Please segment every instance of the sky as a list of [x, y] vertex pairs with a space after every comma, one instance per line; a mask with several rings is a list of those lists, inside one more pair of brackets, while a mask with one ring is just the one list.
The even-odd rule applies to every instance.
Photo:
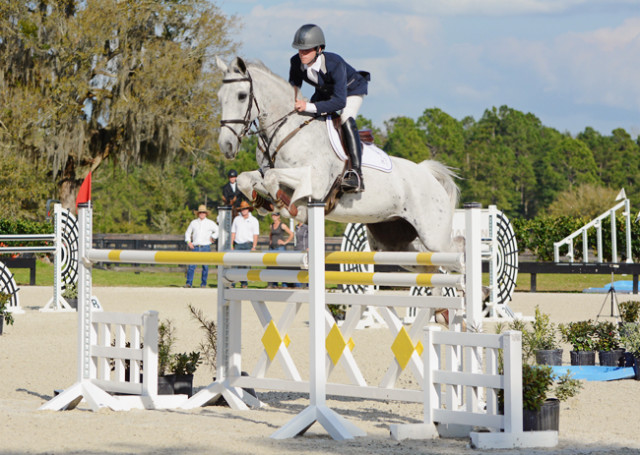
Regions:
[[[514, 109], [536, 115], [544, 125], [574, 135], [590, 126], [605, 136], [621, 127], [635, 138], [640, 134], [640, 0], [325, 0], [321, 1], [251, 0], [221, 0], [216, 3], [226, 15], [237, 15], [241, 23], [233, 39], [241, 44], [239, 55], [249, 60], [260, 60], [281, 77], [288, 78], [289, 58], [296, 52], [290, 47], [295, 32], [302, 24], [315, 23], [324, 30], [328, 51], [339, 53], [351, 66], [371, 73], [369, 92], [360, 111], [361, 115], [372, 120], [375, 126], [383, 128], [386, 120], [399, 116], [417, 119], [427, 108], [438, 108], [459, 120], [469, 116], [480, 120], [485, 110], [506, 105]], [[302, 92], [309, 97], [313, 93], [307, 85]]]

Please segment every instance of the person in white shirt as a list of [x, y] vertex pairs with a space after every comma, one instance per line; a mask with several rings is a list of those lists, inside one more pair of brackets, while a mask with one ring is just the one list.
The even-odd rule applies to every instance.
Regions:
[[[205, 205], [200, 205], [197, 212], [197, 218], [190, 223], [185, 234], [185, 240], [190, 250], [209, 252], [211, 251], [211, 243], [218, 238], [218, 225], [213, 221], [206, 217], [210, 214]], [[193, 279], [195, 274], [196, 265], [188, 265], [187, 274], [185, 288], [192, 288]], [[207, 287], [208, 270], [208, 266], [203, 264], [201, 278], [201, 287]]]
[[[237, 215], [233, 220], [231, 228], [231, 248], [236, 250], [255, 251], [257, 246], [259, 231], [259, 221], [250, 213], [253, 208], [245, 201], [242, 201], [239, 207], [240, 211], [240, 215]], [[247, 281], [241, 282], [243, 288], [247, 288]]]

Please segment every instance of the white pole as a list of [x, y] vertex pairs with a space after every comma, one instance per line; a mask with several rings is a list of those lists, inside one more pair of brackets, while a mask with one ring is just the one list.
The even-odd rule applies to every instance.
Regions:
[[633, 263], [632, 253], [631, 234], [630, 208], [630, 203], [629, 199], [625, 199], [625, 211], [624, 216], [625, 214], [626, 230], [626, 246], [627, 254], [626, 263]]
[[91, 264], [86, 260], [87, 252], [91, 249], [92, 233], [92, 213], [91, 202], [78, 204], [78, 213], [80, 233], [78, 247], [79, 269], [78, 292], [78, 318], [80, 331], [78, 329], [78, 382], [92, 378], [91, 354], [90, 350], [91, 342], [91, 303], [92, 283]]
[[596, 224], [595, 224], [597, 232], [597, 262], [602, 264], [603, 260], [603, 254], [602, 233], [602, 224], [600, 220], [598, 220]]
[[325, 330], [324, 323], [325, 301], [324, 226], [324, 204], [312, 202], [309, 206], [309, 225], [310, 229], [309, 242], [310, 268], [309, 272], [310, 312], [310, 341], [311, 345], [310, 358], [310, 406], [323, 406], [326, 401], [326, 377], [325, 354]]
[[[225, 299], [225, 281], [224, 276], [225, 268], [221, 264], [217, 269], [218, 288], [217, 299], [217, 313], [219, 336], [218, 341], [217, 372], [217, 381], [221, 382], [224, 381], [228, 374], [229, 360], [230, 356], [229, 351], [230, 337], [229, 304]], [[218, 245], [218, 251], [229, 251], [231, 247], [231, 207], [218, 207], [219, 232]]]
[[611, 209], [610, 213], [611, 233], [611, 247], [612, 253], [611, 262], [616, 263], [618, 262], [617, 245], [616, 224], [616, 220], [615, 209]]
[[481, 224], [481, 205], [477, 203], [465, 204], [466, 211], [465, 244], [466, 263], [465, 276], [466, 281], [465, 290], [465, 297], [467, 300], [467, 323], [471, 324], [475, 327], [479, 327], [482, 322], [482, 262], [481, 239], [481, 231], [479, 227]]

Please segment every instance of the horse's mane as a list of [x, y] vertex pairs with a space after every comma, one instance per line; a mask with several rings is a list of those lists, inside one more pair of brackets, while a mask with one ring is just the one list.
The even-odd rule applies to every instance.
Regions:
[[262, 72], [275, 79], [281, 83], [290, 86], [289, 82], [280, 76], [275, 73], [265, 65], [262, 61], [258, 60], [253, 60], [245, 62], [249, 70], [254, 69]]

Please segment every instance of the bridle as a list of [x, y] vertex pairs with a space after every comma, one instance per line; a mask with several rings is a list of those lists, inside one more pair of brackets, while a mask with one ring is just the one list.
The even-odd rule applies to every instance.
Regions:
[[[251, 127], [255, 125], [255, 121], [250, 121], [252, 107], [254, 103], [260, 116], [260, 108], [254, 95], [253, 82], [248, 70], [245, 77], [233, 79], [223, 79], [223, 83], [249, 82], [250, 84], [248, 107], [243, 119], [220, 119], [221, 127], [226, 127], [235, 135], [239, 142], [241, 142], [242, 138], [250, 132]], [[239, 133], [233, 128], [229, 124], [239, 124], [243, 125], [243, 130]]]
[[[243, 119], [221, 119], [220, 123], [222, 127], [227, 127], [235, 136], [240, 144], [243, 137], [249, 135], [258, 135], [259, 141], [258, 147], [262, 152], [269, 164], [270, 169], [275, 167], [275, 159], [278, 152], [282, 147], [286, 143], [298, 132], [305, 126], [317, 117], [312, 117], [301, 124], [287, 135], [278, 145], [272, 154], [270, 150], [272, 143], [277, 133], [287, 121], [290, 116], [297, 112], [294, 109], [275, 121], [268, 125], [263, 126], [257, 124], [255, 119], [251, 121], [251, 112], [254, 104], [258, 112], [256, 119], [260, 119], [261, 115], [261, 111], [254, 93], [253, 81], [250, 74], [247, 69], [245, 77], [229, 79], [223, 79], [221, 83], [249, 82], [250, 86], [249, 93], [249, 102]], [[230, 126], [236, 124], [244, 125], [240, 133]], [[276, 126], [271, 134], [267, 134], [267, 130], [276, 124]], [[294, 101], [298, 91], [294, 90]], [[256, 130], [251, 130], [253, 126]]]

